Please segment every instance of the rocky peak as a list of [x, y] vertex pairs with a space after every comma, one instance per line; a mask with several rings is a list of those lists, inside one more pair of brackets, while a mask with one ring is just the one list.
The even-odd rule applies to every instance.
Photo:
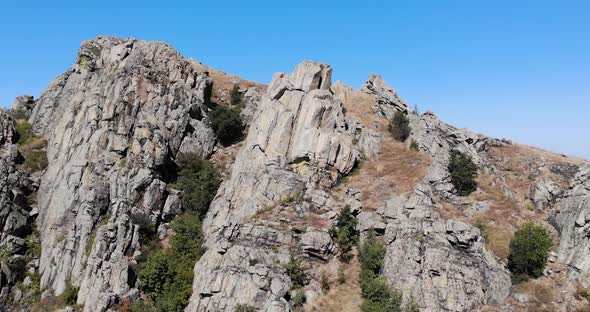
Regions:
[[[300, 236], [291, 231], [280, 231], [267, 239], [262, 239], [261, 234], [277, 232], [268, 226], [255, 225], [255, 215], [270, 208], [279, 206], [287, 198], [301, 198], [304, 202], [294, 205], [300, 214], [308, 215], [312, 209], [328, 211], [333, 207], [323, 205], [333, 200], [327, 191], [352, 169], [360, 156], [353, 142], [352, 128], [344, 113], [341, 101], [329, 90], [331, 69], [328, 65], [311, 62], [303, 62], [290, 74], [276, 74], [267, 91], [262, 97], [247, 136], [233, 166], [230, 176], [222, 185], [203, 224], [207, 237], [208, 250], [196, 266], [193, 293], [187, 311], [200, 311], [232, 309], [238, 304], [253, 304], [256, 308], [267, 311], [283, 311], [290, 304], [284, 297], [289, 292], [290, 281], [281, 267], [288, 257], [288, 245], [293, 245], [301, 237], [301, 249], [321, 254], [332, 245], [326, 228], [323, 232], [304, 232]], [[249, 257], [256, 257], [257, 273], [245, 268], [234, 269], [241, 266], [235, 261]], [[264, 274], [264, 283], [256, 274]], [[237, 289], [249, 289], [240, 293]]]
[[16, 140], [15, 133], [16, 135], [15, 126], [15, 122], [13, 118], [6, 112], [0, 109], [0, 146], [6, 144], [10, 144], [15, 143], [15, 138]]
[[374, 107], [374, 111], [379, 114], [386, 117], [389, 120], [391, 120], [396, 111], [401, 111], [406, 112], [409, 110], [407, 104], [402, 100], [394, 89], [386, 83], [380, 75], [374, 74], [370, 74], [367, 81], [361, 86], [361, 91], [372, 95], [376, 97], [376, 102]]
[[210, 155], [215, 144], [215, 137], [206, 122], [207, 110], [207, 94], [211, 83], [206, 73], [200, 72], [171, 47], [165, 43], [106, 37], [98, 37], [82, 44], [75, 65], [52, 82], [39, 98], [31, 119], [35, 131], [49, 139], [47, 153], [49, 164], [41, 181], [38, 198], [40, 213], [38, 221], [43, 239], [40, 269], [42, 286], [51, 290], [58, 296], [69, 284], [80, 287], [78, 302], [84, 305], [86, 311], [103, 310], [135, 286], [136, 281], [129, 269], [129, 255], [139, 248], [137, 226], [130, 221], [130, 214], [142, 214], [147, 216], [157, 225], [168, 222], [162, 208], [176, 206], [169, 202], [178, 199], [168, 187], [169, 166], [179, 151], [192, 152], [205, 156]]

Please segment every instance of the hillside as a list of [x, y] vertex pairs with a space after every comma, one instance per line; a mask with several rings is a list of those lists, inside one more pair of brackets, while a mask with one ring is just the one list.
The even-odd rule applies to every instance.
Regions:
[[[185, 58], [166, 43], [109, 37], [99, 37], [83, 42], [74, 65], [52, 81], [39, 98], [17, 97], [12, 110], [0, 112], [0, 217], [0, 310], [29, 311], [388, 311], [399, 309], [414, 311], [588, 311], [590, 264], [590, 162], [449, 126], [431, 112], [413, 112], [393, 88], [375, 73], [357, 90], [340, 82], [332, 83], [330, 65], [305, 60], [290, 73], [275, 73], [269, 86], [249, 81]], [[511, 258], [511, 241], [528, 220], [546, 228], [553, 243], [541, 275], [524, 281], [516, 280]], [[473, 181], [456, 182], [473, 166]]]

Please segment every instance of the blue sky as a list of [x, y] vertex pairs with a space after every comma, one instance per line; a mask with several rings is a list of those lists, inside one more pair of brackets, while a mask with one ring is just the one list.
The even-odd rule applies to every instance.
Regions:
[[431, 109], [446, 122], [493, 136], [511, 138], [515, 141], [590, 159], [590, 1], [461, 1], [457, 0], [358, 2], [349, 5], [342, 1], [205, 1], [58, 1], [22, 1], [1, 1], [0, 10], [0, 106], [9, 106], [15, 96], [21, 94], [38, 95], [53, 78], [74, 64], [77, 49], [82, 41], [101, 34], [165, 41], [171, 44], [187, 57], [192, 57], [208, 65], [260, 82], [268, 82], [275, 71], [290, 71], [300, 60], [309, 59], [330, 63], [334, 69], [334, 77], [357, 88], [371, 72], [380, 73], [412, 105], [417, 104], [422, 110]]

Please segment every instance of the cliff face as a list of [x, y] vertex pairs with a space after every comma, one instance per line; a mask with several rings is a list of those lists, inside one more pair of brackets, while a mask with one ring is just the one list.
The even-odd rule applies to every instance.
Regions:
[[[371, 75], [358, 92], [338, 81], [332, 86], [330, 65], [307, 61], [298, 65], [291, 74], [277, 73], [267, 87], [217, 72], [197, 62], [187, 60], [165, 43], [106, 37], [98, 37], [82, 44], [74, 66], [51, 82], [40, 98], [18, 97], [13, 111], [27, 114], [35, 134], [47, 139], [47, 168], [36, 174], [24, 169], [14, 117], [0, 111], [0, 294], [0, 302], [20, 310], [18, 283], [22, 279], [10, 264], [26, 255], [25, 238], [37, 223], [41, 239], [41, 255], [26, 265], [30, 272], [39, 272], [43, 297], [62, 294], [69, 286], [79, 287], [77, 301], [85, 311], [110, 311], [123, 300], [136, 300], [142, 295], [134, 267], [142, 256], [139, 225], [133, 223], [133, 215], [146, 215], [158, 229], [158, 237], [165, 243], [173, 234], [168, 225], [181, 210], [180, 194], [172, 188], [178, 153], [193, 153], [216, 162], [228, 172], [203, 221], [205, 253], [195, 265], [192, 294], [186, 311], [232, 311], [239, 306], [265, 311], [291, 311], [296, 294], [285, 268], [291, 254], [301, 259], [308, 278], [304, 289], [309, 311], [339, 311], [343, 305], [359, 311], [358, 268], [345, 285], [335, 283], [338, 267], [359, 265], [357, 261], [340, 262], [337, 245], [329, 232], [342, 209], [348, 205], [357, 221], [362, 240], [369, 229], [375, 229], [386, 250], [382, 274], [391, 288], [402, 292], [405, 303], [414, 300], [422, 311], [475, 311], [487, 308], [515, 311], [538, 308], [532, 300], [523, 300], [522, 287], [513, 289], [506, 263], [509, 238], [522, 222], [532, 219], [549, 227], [548, 220], [556, 227], [559, 248], [544, 277], [533, 283], [590, 287], [585, 281], [589, 273], [587, 227], [590, 188], [587, 162], [555, 155], [446, 125], [431, 112], [415, 113], [379, 75]], [[208, 117], [213, 79], [216, 86], [214, 100], [224, 102], [234, 82], [243, 87], [242, 115], [249, 127], [245, 140], [227, 148], [218, 145]], [[448, 170], [451, 150], [468, 155], [479, 167], [478, 190], [468, 197], [458, 196]], [[387, 127], [397, 111], [407, 115], [411, 132], [405, 143], [395, 142]], [[579, 302], [569, 289], [541, 308], [556, 311], [572, 310]], [[327, 271], [334, 293], [350, 292], [357, 295], [343, 296], [329, 303], [330, 294], [322, 293], [320, 279]]]
[[38, 194], [40, 214], [38, 222], [43, 239], [40, 265], [41, 285], [60, 295], [69, 284], [80, 287], [78, 302], [84, 305], [86, 312], [103, 310], [111, 304], [113, 299], [123, 295], [135, 285], [135, 277], [129, 269], [129, 263], [138, 247], [138, 227], [130, 222], [130, 214], [137, 213], [146, 215], [158, 225], [169, 221], [175, 211], [165, 211], [177, 197], [168, 195], [169, 168], [179, 150], [191, 151], [207, 157], [211, 153], [215, 142], [214, 135], [204, 121], [206, 117], [205, 101], [210, 82], [206, 74], [198, 71], [176, 51], [165, 43], [99, 37], [82, 44], [76, 65], [53, 81], [40, 97], [30, 120], [37, 133], [49, 138], [47, 153], [49, 164], [42, 178]]
[[[353, 143], [354, 137], [351, 124], [345, 117], [341, 103], [330, 91], [331, 68], [324, 64], [305, 62], [297, 66], [292, 74], [276, 74], [261, 100], [246, 139], [233, 165], [230, 177], [223, 183], [204, 222], [208, 250], [196, 266], [192, 297], [187, 311], [217, 311], [233, 309], [237, 304], [250, 304], [263, 311], [283, 311], [290, 306], [288, 299], [291, 283], [283, 268], [288, 259], [289, 247], [301, 252], [327, 253], [331, 247], [331, 240], [326, 228], [303, 227], [299, 233], [293, 231], [293, 223], [277, 229], [277, 219], [263, 213], [275, 210], [278, 214], [282, 204], [293, 198], [293, 203], [282, 208], [286, 214], [290, 214], [293, 221], [304, 219], [312, 215], [321, 215], [334, 210], [334, 199], [327, 191], [344, 175], [352, 169], [359, 156], [358, 152]], [[305, 245], [311, 239], [311, 246]]]

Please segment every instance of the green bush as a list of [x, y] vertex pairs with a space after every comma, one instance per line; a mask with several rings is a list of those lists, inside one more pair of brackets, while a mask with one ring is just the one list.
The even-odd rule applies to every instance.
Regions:
[[304, 269], [302, 265], [302, 260], [295, 257], [292, 252], [290, 255], [289, 261], [285, 267], [287, 275], [290, 277], [294, 289], [298, 289], [303, 287], [306, 282], [306, 275]]
[[177, 158], [177, 164], [179, 168], [176, 186], [181, 192], [182, 204], [185, 211], [193, 213], [202, 218], [207, 211], [211, 202], [215, 196], [221, 182], [221, 177], [211, 162], [204, 160], [197, 155], [192, 154], [180, 154]]
[[330, 290], [330, 285], [328, 277], [325, 272], [321, 272], [320, 282], [323, 292], [326, 293]]
[[239, 109], [234, 107], [227, 107], [220, 105], [216, 105], [209, 114], [211, 126], [217, 137], [223, 145], [227, 146], [238, 141], [243, 137], [244, 125], [241, 118]]
[[397, 111], [394, 116], [390, 123], [389, 128], [390, 133], [393, 135], [394, 139], [400, 142], [405, 142], [409, 136], [411, 131], [411, 127], [409, 125], [409, 120], [403, 111]]
[[130, 222], [138, 226], [139, 236], [142, 242], [148, 242], [154, 240], [156, 237], [156, 230], [155, 225], [149, 218], [149, 217], [142, 213], [135, 213], [130, 215]]
[[384, 257], [386, 252], [385, 247], [382, 242], [377, 241], [375, 232], [372, 228], [368, 233], [364, 243], [361, 248], [360, 254], [361, 270], [361, 283], [365, 280], [376, 277], [376, 276], [380, 275], [383, 268], [384, 261]]
[[549, 254], [551, 248], [553, 244], [550, 234], [542, 225], [538, 225], [531, 222], [527, 222], [516, 232], [514, 237], [510, 243], [510, 252], [508, 267], [513, 275], [513, 281], [517, 283], [527, 279], [528, 277], [537, 278], [542, 276]]
[[410, 145], [410, 149], [414, 151], [419, 151], [419, 147], [418, 143], [414, 140], [413, 139]]
[[64, 303], [68, 305], [72, 305], [76, 304], [77, 298], [78, 296], [79, 288], [71, 285], [68, 285], [64, 291], [63, 295]]
[[303, 306], [306, 302], [306, 298], [303, 289], [298, 289], [293, 299], [293, 305], [294, 311], [303, 311]]
[[32, 125], [25, 120], [19, 120], [16, 124], [16, 130], [18, 137], [17, 144], [19, 145], [23, 145], [27, 144], [35, 137], [33, 132], [32, 129]]
[[201, 243], [203, 239], [203, 235], [201, 229], [201, 223], [199, 219], [196, 215], [185, 213], [185, 214], [178, 216], [172, 224], [172, 228], [175, 234], [170, 240], [171, 247], [174, 254], [184, 257], [198, 258], [202, 255], [201, 247]]
[[132, 303], [130, 308], [131, 312], [158, 312], [158, 311], [151, 300], [147, 299], [148, 300], [139, 300], [135, 301]]
[[242, 94], [240, 93], [240, 89], [238, 84], [234, 84], [232, 89], [230, 92], [231, 101], [231, 105], [237, 106], [242, 104]]
[[349, 206], [345, 206], [340, 213], [337, 221], [330, 230], [329, 233], [333, 241], [334, 240], [341, 250], [343, 259], [347, 259], [349, 256], [352, 249], [358, 242], [358, 238], [359, 234], [356, 228], [358, 222], [352, 213]]
[[386, 252], [384, 244], [376, 239], [375, 231], [371, 229], [361, 247], [360, 255], [361, 271], [361, 288], [363, 300], [361, 307], [361, 311], [366, 312], [374, 312], [401, 311], [401, 306], [402, 298], [399, 293], [391, 290], [387, 284], [386, 280], [381, 275], [384, 263], [384, 257]]
[[145, 262], [141, 264], [139, 272], [139, 281], [141, 289], [153, 303], [157, 311], [183, 311], [192, 292], [193, 267], [201, 254], [202, 233], [200, 220], [196, 215], [184, 214], [175, 219], [171, 226], [175, 233], [170, 240], [171, 248], [166, 250], [160, 249], [150, 254]]
[[255, 308], [249, 305], [245, 304], [239, 304], [235, 307], [234, 312], [255, 312], [256, 310]]
[[392, 312], [397, 311], [401, 312], [402, 298], [401, 294], [390, 289], [384, 277], [377, 277], [368, 281], [365, 285], [362, 290], [363, 301], [361, 305], [361, 311], [366, 312]]
[[458, 151], [453, 150], [450, 154], [450, 162], [448, 166], [448, 170], [451, 176], [451, 182], [457, 191], [457, 194], [461, 196], [466, 196], [477, 190], [477, 184], [475, 180], [477, 176], [478, 168], [477, 166], [470, 157]]

